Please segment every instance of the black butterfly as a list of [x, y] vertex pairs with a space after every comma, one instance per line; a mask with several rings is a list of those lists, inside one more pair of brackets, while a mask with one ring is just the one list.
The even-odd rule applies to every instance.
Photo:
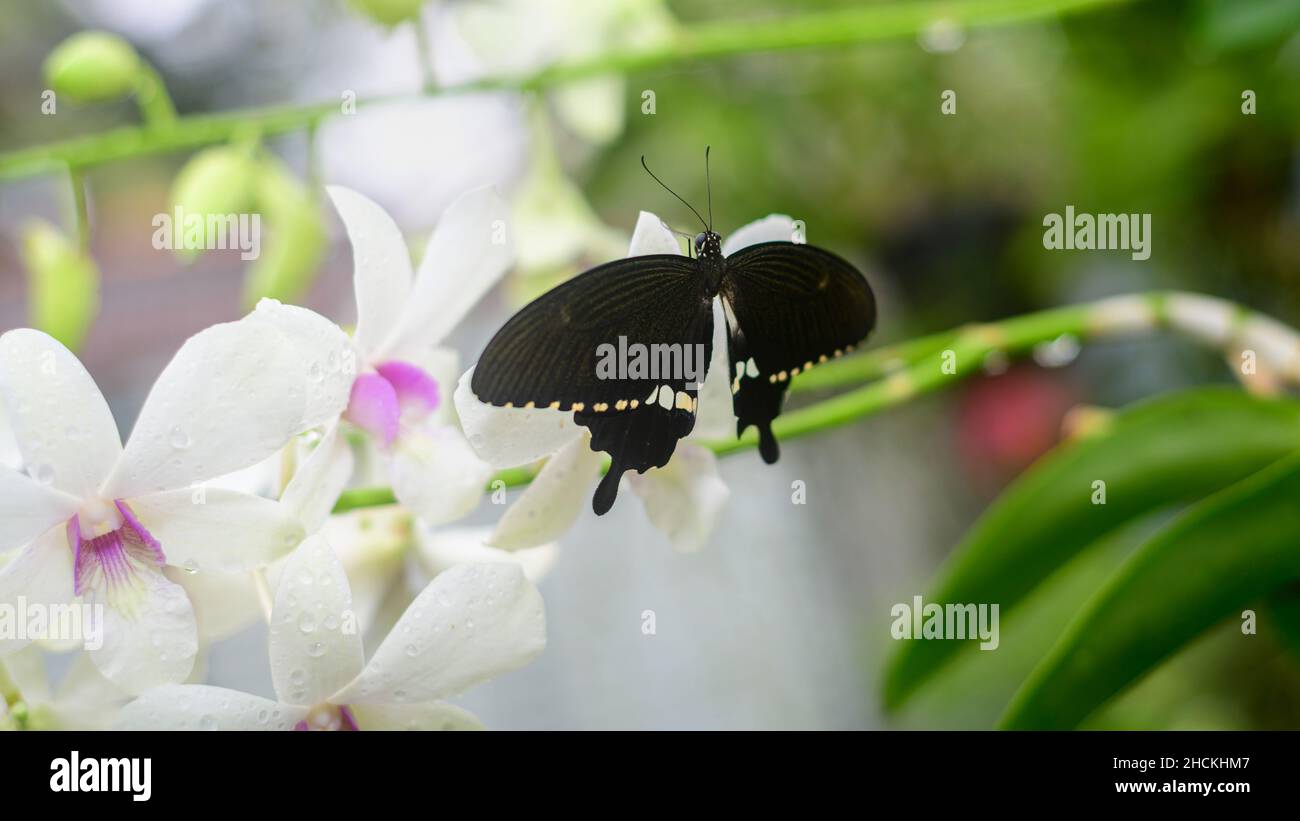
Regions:
[[[623, 472], [667, 465], [678, 440], [690, 434], [696, 421], [697, 395], [712, 355], [714, 297], [721, 297], [727, 324], [731, 382], [738, 437], [751, 425], [758, 427], [760, 456], [770, 465], [780, 454], [770, 423], [779, 415], [791, 377], [850, 350], [874, 328], [876, 309], [873, 293], [863, 275], [842, 258], [822, 249], [792, 242], [767, 242], [749, 246], [723, 258], [721, 237], [711, 229], [711, 191], [708, 223], [680, 197], [707, 229], [694, 238], [695, 258], [670, 254], [637, 256], [602, 264], [556, 287], [520, 310], [491, 339], [472, 374], [471, 389], [481, 401], [504, 407], [545, 408], [574, 413], [575, 422], [590, 429], [592, 450], [607, 452], [613, 461], [593, 496], [593, 510], [602, 515], [612, 507]], [[659, 366], [653, 375], [631, 366], [611, 374], [606, 359], [612, 345], [631, 352], [639, 342]], [[690, 354], [701, 367], [688, 372]]]

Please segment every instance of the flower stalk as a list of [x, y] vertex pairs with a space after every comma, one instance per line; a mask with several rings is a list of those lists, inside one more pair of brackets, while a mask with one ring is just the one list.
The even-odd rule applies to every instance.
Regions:
[[[937, 22], [973, 29], [1028, 23], [1115, 5], [1129, 0], [932, 0], [928, 2], [891, 2], [763, 20], [740, 21], [731, 19], [682, 26], [661, 42], [552, 64], [530, 74], [497, 75], [455, 85], [426, 87], [421, 94], [431, 96], [491, 90], [533, 91], [597, 76], [656, 68], [749, 53], [821, 47], [842, 47], [883, 40], [914, 37]], [[240, 109], [226, 113], [177, 117], [164, 88], [150, 68], [151, 88], [138, 89], [144, 123], [0, 154], [0, 181], [47, 173], [62, 168], [80, 169], [141, 156], [195, 149], [227, 141], [250, 125], [267, 136], [302, 130], [340, 110], [337, 99], [312, 105]], [[359, 101], [358, 105], [410, 98], [402, 95]]]
[[[794, 379], [791, 390], [796, 393], [857, 386], [843, 393], [785, 413], [772, 426], [779, 439], [788, 440], [847, 425], [951, 385], [983, 369], [991, 357], [1020, 358], [1067, 336], [1081, 343], [1170, 329], [1224, 352], [1230, 359], [1243, 352], [1250, 352], [1257, 368], [1281, 383], [1300, 386], [1300, 333], [1272, 318], [1226, 300], [1183, 292], [1153, 292], [1108, 298], [1093, 302], [1044, 310], [991, 323], [975, 324], [867, 351], [816, 367]], [[345, 490], [333, 509], [335, 513], [396, 503], [391, 490], [382, 486]], [[526, 485], [537, 472], [533, 467], [518, 467], [496, 473], [486, 490]], [[756, 448], [757, 437], [752, 429], [736, 440], [703, 443], [719, 456]]]

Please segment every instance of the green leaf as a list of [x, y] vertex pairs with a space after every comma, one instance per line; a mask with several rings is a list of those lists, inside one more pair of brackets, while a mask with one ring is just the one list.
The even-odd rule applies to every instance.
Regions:
[[1295, 453], [1197, 504], [1141, 546], [1092, 600], [1022, 687], [1002, 720], [1008, 729], [1072, 728], [1106, 701], [1221, 620], [1239, 615], [1251, 602], [1266, 597], [1300, 577], [1300, 551], [1296, 550], [1300, 515], [1300, 455]]
[[[1144, 514], [1172, 504], [1197, 500], [1253, 473], [1293, 451], [1300, 442], [1300, 405], [1289, 399], [1260, 399], [1238, 390], [1218, 387], [1194, 390], [1145, 402], [1119, 413], [1099, 433], [1059, 447], [1024, 474], [982, 516], [943, 567], [925, 599], [937, 603], [999, 603], [1003, 617], [1033, 589], [1075, 555], [1120, 526]], [[912, 641], [900, 643], [887, 666], [883, 691], [886, 708], [896, 709], [963, 647], [963, 642]], [[1105, 504], [1093, 504], [1094, 483], [1105, 481]]]
[[29, 275], [29, 294], [30, 320], [33, 326], [53, 336], [71, 350], [78, 350], [98, 310], [99, 272], [93, 261], [77, 247], [76, 243], [50, 224], [42, 221], [34, 221], [25, 228], [22, 239], [22, 256]]

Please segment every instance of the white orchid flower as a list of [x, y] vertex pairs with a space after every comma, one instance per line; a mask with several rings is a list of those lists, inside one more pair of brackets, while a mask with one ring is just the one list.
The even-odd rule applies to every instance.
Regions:
[[[0, 550], [22, 549], [0, 569], [0, 601], [14, 610], [88, 604], [102, 628], [102, 645], [88, 650], [103, 675], [130, 692], [184, 679], [193, 668], [197, 647], [194, 611], [183, 589], [163, 575], [166, 567], [237, 574], [265, 564], [294, 548], [305, 532], [290, 510], [268, 499], [201, 485], [204, 481], [260, 461], [299, 433], [338, 413], [348, 400], [348, 378], [344, 373], [349, 340], [331, 323], [310, 311], [266, 301], [241, 321], [213, 326], [188, 339], [163, 371], [148, 396], [125, 447], [104, 397], [77, 358], [53, 338], [36, 330], [18, 329], [0, 336], [0, 398], [19, 447], [26, 474], [0, 466]], [[22, 649], [28, 639], [0, 637], [0, 655]]]
[[[320, 532], [334, 548], [345, 570], [352, 588], [354, 613], [362, 635], [372, 635], [375, 630], [387, 630], [433, 578], [442, 572], [463, 564], [517, 563], [531, 583], [538, 584], [553, 565], [558, 552], [557, 544], [550, 543], [519, 551], [507, 551], [487, 545], [491, 527], [434, 527], [416, 518], [397, 505], [331, 515]], [[274, 565], [267, 576], [274, 581], [279, 578], [280, 568]]]
[[[335, 186], [327, 189], [344, 223], [353, 248], [357, 325], [352, 339], [359, 359], [343, 419], [366, 433], [371, 444], [385, 458], [393, 491], [399, 502], [430, 523], [439, 524], [462, 517], [478, 504], [493, 470], [475, 455], [457, 426], [443, 392], [459, 371], [456, 351], [438, 345], [482, 297], [502, 278], [511, 261], [504, 204], [490, 187], [470, 191], [448, 207], [428, 243], [416, 274], [399, 228], [379, 205], [350, 189]], [[299, 511], [308, 533], [321, 527], [353, 471], [352, 450], [337, 424], [331, 422], [315, 451], [305, 460], [283, 493], [282, 501]]]
[[[504, 549], [520, 549], [552, 541], [569, 529], [587, 502], [604, 456], [591, 450], [589, 433], [574, 422], [571, 414], [549, 409], [500, 408], [478, 401], [470, 388], [473, 368], [461, 376], [455, 395], [456, 407], [469, 440], [480, 456], [498, 469], [548, 460], [522, 495], [503, 515], [488, 543]], [[736, 421], [731, 408], [725, 322], [720, 303], [715, 299], [713, 352], [708, 374], [700, 392], [698, 417], [690, 438], [680, 443], [668, 464], [640, 475], [629, 474], [628, 482], [642, 501], [651, 524], [666, 534], [675, 548], [686, 553], [704, 547], [730, 492], [719, 476], [715, 454], [690, 440], [717, 440], [736, 436]], [[627, 256], [664, 253], [682, 254], [676, 235], [653, 213], [641, 212]], [[794, 222], [785, 215], [772, 215], [739, 228], [723, 244], [724, 256], [761, 241], [789, 241], [794, 234]]]
[[59, 681], [57, 688], [52, 688], [44, 657], [37, 648], [30, 646], [0, 659], [0, 710], [8, 710], [8, 719], [0, 712], [0, 728], [36, 730], [64, 730], [107, 729], [117, 710], [132, 697], [101, 676], [86, 653], [79, 654]]
[[277, 589], [270, 627], [269, 652], [276, 701], [224, 688], [199, 685], [171, 685], [149, 691], [123, 709], [116, 725], [123, 729], [349, 730], [396, 729], [478, 729], [479, 721], [464, 710], [442, 701], [480, 682], [526, 665], [543, 651], [546, 642], [544, 609], [540, 594], [515, 563], [461, 565], [439, 574], [409, 607], [367, 664], [359, 630], [349, 629], [354, 607], [349, 581], [335, 552], [321, 536], [312, 536], [290, 556]]

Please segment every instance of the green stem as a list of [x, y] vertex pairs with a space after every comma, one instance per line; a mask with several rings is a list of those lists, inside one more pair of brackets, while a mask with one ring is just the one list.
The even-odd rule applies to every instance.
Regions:
[[84, 174], [80, 171], [69, 169], [69, 178], [73, 199], [74, 223], [76, 228], [79, 247], [83, 255], [88, 255], [90, 246], [90, 231], [87, 199], [86, 195]]
[[[1105, 312], [1116, 308], [1114, 299], [1044, 310], [987, 324], [976, 324], [869, 351], [819, 366], [797, 378], [791, 389], [811, 390], [869, 381], [866, 385], [825, 400], [781, 414], [772, 426], [780, 440], [789, 440], [849, 424], [953, 384], [983, 369], [990, 355], [1023, 356], [1039, 346], [1069, 335], [1082, 342], [1170, 326], [1164, 308], [1170, 292], [1152, 292], [1127, 297], [1128, 307], [1144, 308], [1147, 319], [1119, 321]], [[345, 491], [334, 508], [335, 512], [392, 504], [396, 501], [390, 488], [361, 488]], [[737, 439], [701, 443], [720, 456], [754, 448], [758, 439], [753, 428]], [[529, 483], [535, 474], [535, 468], [525, 467], [499, 471], [487, 488], [494, 491], [497, 480], [512, 488]], [[1268, 319], [1240, 306], [1232, 306], [1243, 318]], [[812, 379], [819, 371], [829, 372], [831, 376]]]
[[436, 93], [437, 83], [434, 69], [432, 49], [427, 30], [425, 13], [422, 9], [415, 19], [410, 23], [414, 28], [423, 89], [425, 93]]
[[146, 130], [154, 131], [168, 128], [176, 122], [177, 117], [176, 110], [164, 83], [158, 73], [150, 66], [143, 66], [137, 79], [135, 96]]
[[[753, 52], [850, 45], [915, 36], [940, 19], [970, 29], [1026, 23], [1109, 6], [1130, 0], [931, 0], [927, 2], [895, 2], [804, 14], [799, 16], [746, 21], [730, 19], [682, 26], [662, 42], [553, 64], [531, 74], [494, 76], [463, 84], [425, 90], [429, 96], [491, 90], [537, 90], [568, 82], [607, 74], [637, 71]], [[175, 118], [160, 83], [158, 93], [141, 100], [147, 125], [140, 127], [127, 127], [0, 154], [0, 181], [44, 173], [62, 166], [80, 168], [133, 157], [192, 149], [229, 140], [235, 130], [252, 125], [268, 136], [297, 130], [340, 109], [337, 100], [299, 107], [281, 106]], [[408, 98], [390, 97], [365, 103]]]

